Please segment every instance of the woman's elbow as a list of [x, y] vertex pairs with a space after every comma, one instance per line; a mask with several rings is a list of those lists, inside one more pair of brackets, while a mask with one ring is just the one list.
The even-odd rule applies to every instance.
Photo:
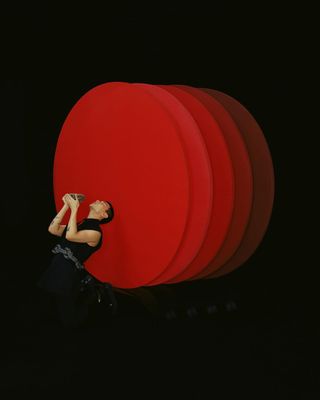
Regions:
[[66, 239], [71, 241], [74, 240], [74, 235], [71, 234], [67, 232], [66, 235]]
[[56, 236], [58, 235], [58, 231], [55, 229], [49, 226], [48, 228], [48, 232], [53, 235], [57, 235]]

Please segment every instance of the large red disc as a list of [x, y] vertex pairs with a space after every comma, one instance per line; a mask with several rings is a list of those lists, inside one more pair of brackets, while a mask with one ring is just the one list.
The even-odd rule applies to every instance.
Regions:
[[63, 194], [73, 192], [86, 194], [86, 199], [79, 208], [79, 219], [88, 215], [88, 204], [97, 199], [110, 201], [114, 207], [115, 217], [109, 224], [101, 225], [104, 235], [103, 247], [91, 256], [85, 264], [88, 271], [101, 280], [109, 282], [116, 287], [127, 288], [142, 286], [158, 276], [167, 268], [178, 250], [185, 230], [189, 208], [189, 171], [180, 131], [172, 117], [156, 98], [141, 87], [125, 83], [102, 84], [87, 92], [74, 106], [64, 122], [57, 144], [54, 165], [54, 191], [57, 210], [61, 207]]

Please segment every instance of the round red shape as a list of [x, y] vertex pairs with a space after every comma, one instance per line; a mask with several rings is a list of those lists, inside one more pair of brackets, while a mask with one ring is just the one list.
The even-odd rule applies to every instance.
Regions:
[[214, 90], [205, 88], [204, 90], [221, 103], [229, 112], [232, 117], [239, 127], [246, 144], [251, 162], [253, 175], [253, 185], [254, 193], [251, 213], [247, 228], [239, 247], [230, 260], [217, 271], [207, 277], [211, 278], [221, 276], [231, 272], [247, 261], [249, 257], [253, 254], [261, 242], [264, 236], [268, 226], [272, 211], [274, 198], [274, 172], [272, 160], [267, 141], [260, 127], [249, 111], [235, 99], [221, 92]]
[[[219, 251], [224, 242], [229, 229], [234, 207], [234, 173], [228, 147], [222, 129], [217, 121], [199, 99], [194, 94], [191, 88], [184, 86], [178, 86], [168, 85], [163, 87], [177, 98], [189, 110], [199, 127], [205, 144], [208, 151], [213, 178], [213, 201], [211, 210], [208, 221], [208, 227], [205, 239], [195, 258], [188, 265], [187, 263], [181, 273], [168, 282], [171, 283], [182, 281], [192, 277], [202, 271], [208, 263]], [[195, 202], [194, 214], [197, 214], [203, 210], [203, 202]], [[202, 180], [201, 184], [205, 185], [207, 183]]]
[[[227, 145], [232, 162], [234, 174], [234, 205], [232, 219], [225, 239], [220, 248], [218, 253], [211, 259], [209, 264], [198, 274], [193, 277], [193, 279], [198, 279], [208, 275], [217, 270], [228, 261], [238, 248], [242, 239], [250, 217], [253, 194], [253, 186], [252, 169], [246, 145], [238, 127], [227, 110], [220, 103], [207, 93], [197, 88], [186, 86], [179, 86], [193, 95], [205, 106], [215, 119], [221, 128]], [[213, 246], [217, 228], [215, 219], [212, 218], [207, 237], [208, 247], [210, 242], [212, 247]]]
[[104, 235], [103, 247], [91, 256], [85, 263], [87, 270], [100, 280], [110, 282], [113, 286], [121, 288], [131, 288], [145, 285], [164, 271], [172, 260], [181, 242], [188, 216], [189, 204], [189, 173], [185, 153], [176, 123], [157, 99], [145, 90], [136, 85], [120, 82], [99, 85], [82, 96], [72, 109], [64, 122], [57, 144], [54, 162], [54, 192], [57, 210], [62, 206], [62, 196], [66, 193], [83, 193], [86, 197], [79, 209], [79, 220], [88, 215], [88, 205], [95, 200], [108, 200], [112, 203], [115, 213], [114, 219], [106, 225], [101, 225]]

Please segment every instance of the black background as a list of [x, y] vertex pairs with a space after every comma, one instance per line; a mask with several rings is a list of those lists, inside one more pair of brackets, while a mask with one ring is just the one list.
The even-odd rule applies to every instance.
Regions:
[[[11, 341], [4, 388], [12, 393], [23, 391], [34, 392], [48, 388], [52, 391], [102, 390], [101, 378], [107, 393], [111, 381], [106, 376], [126, 379], [134, 373], [138, 360], [144, 359], [139, 384], [132, 386], [132, 393], [152, 382], [149, 397], [160, 386], [166, 396], [190, 393], [196, 398], [215, 395], [221, 388], [224, 398], [230, 398], [232, 391], [275, 398], [314, 398], [316, 377], [313, 364], [315, 281], [312, 239], [308, 225], [312, 219], [313, 197], [309, 192], [312, 181], [312, 133], [307, 126], [309, 113], [305, 113], [312, 102], [307, 90], [311, 75], [310, 61], [312, 33], [311, 11], [285, 7], [213, 4], [211, 9], [187, 6], [165, 8], [154, 5], [136, 7], [119, 4], [104, 9], [77, 5], [76, 9], [50, 9], [9, 8], [5, 14], [5, 59], [8, 70], [1, 82], [3, 103], [2, 168], [3, 223], [6, 241], [3, 250], [2, 280], [6, 326]], [[266, 235], [254, 255], [238, 270], [221, 279], [173, 285], [169, 286], [179, 314], [178, 322], [155, 318], [137, 302], [132, 304], [118, 295], [123, 304], [120, 316], [77, 333], [64, 332], [50, 320], [41, 319], [37, 311], [42, 300], [33, 285], [48, 263], [54, 239], [46, 230], [55, 212], [52, 189], [52, 170], [55, 145], [63, 122], [74, 103], [93, 86], [110, 81], [143, 82], [154, 84], [183, 84], [220, 90], [239, 100], [253, 115], [263, 130], [273, 158], [276, 184], [274, 209]], [[209, 304], [226, 304], [230, 299], [238, 305], [233, 314], [222, 311], [212, 318], [204, 315], [189, 320], [185, 312], [191, 305], [202, 308]], [[161, 307], [170, 310], [170, 300], [156, 287], [153, 293]], [[210, 368], [201, 368], [205, 362], [210, 362]]]

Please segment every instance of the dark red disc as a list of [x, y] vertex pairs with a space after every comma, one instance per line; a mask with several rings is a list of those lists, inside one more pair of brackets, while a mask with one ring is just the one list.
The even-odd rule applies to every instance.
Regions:
[[[177, 87], [172, 85], [161, 86], [175, 96], [189, 110], [200, 129], [203, 139], [208, 151], [213, 178], [213, 202], [208, 221], [208, 225], [205, 239], [195, 258], [189, 264], [185, 264], [184, 268], [181, 273], [174, 278], [167, 282], [171, 283], [181, 281], [193, 276], [201, 271], [218, 252], [224, 242], [229, 229], [234, 206], [234, 174], [229, 150], [221, 127], [217, 121], [199, 99], [193, 93], [189, 87], [181, 86]], [[196, 202], [194, 213], [198, 214], [203, 207], [203, 202]], [[202, 180], [200, 184], [206, 184]]]
[[262, 240], [268, 226], [272, 211], [274, 196], [274, 172], [272, 160], [268, 145], [264, 135], [260, 127], [248, 110], [233, 98], [221, 92], [210, 89], [203, 89], [222, 104], [227, 109], [234, 120], [237, 124], [242, 134], [246, 144], [251, 162], [253, 174], [253, 185], [254, 193], [251, 214], [246, 231], [239, 247], [230, 260], [217, 271], [208, 276], [214, 278], [229, 273], [244, 263], [254, 252]]
[[[197, 279], [208, 275], [214, 271], [219, 269], [234, 253], [239, 246], [248, 223], [251, 211], [253, 192], [253, 187], [252, 170], [247, 149], [239, 129], [227, 110], [220, 103], [207, 93], [197, 88], [186, 86], [179, 86], [197, 98], [207, 109], [212, 115], [220, 126], [227, 144], [233, 167], [235, 184], [234, 197], [234, 207], [231, 222], [226, 236], [218, 252], [210, 261], [209, 265], [192, 278]], [[207, 237], [208, 244], [213, 243], [217, 228], [215, 219], [212, 218]]]

